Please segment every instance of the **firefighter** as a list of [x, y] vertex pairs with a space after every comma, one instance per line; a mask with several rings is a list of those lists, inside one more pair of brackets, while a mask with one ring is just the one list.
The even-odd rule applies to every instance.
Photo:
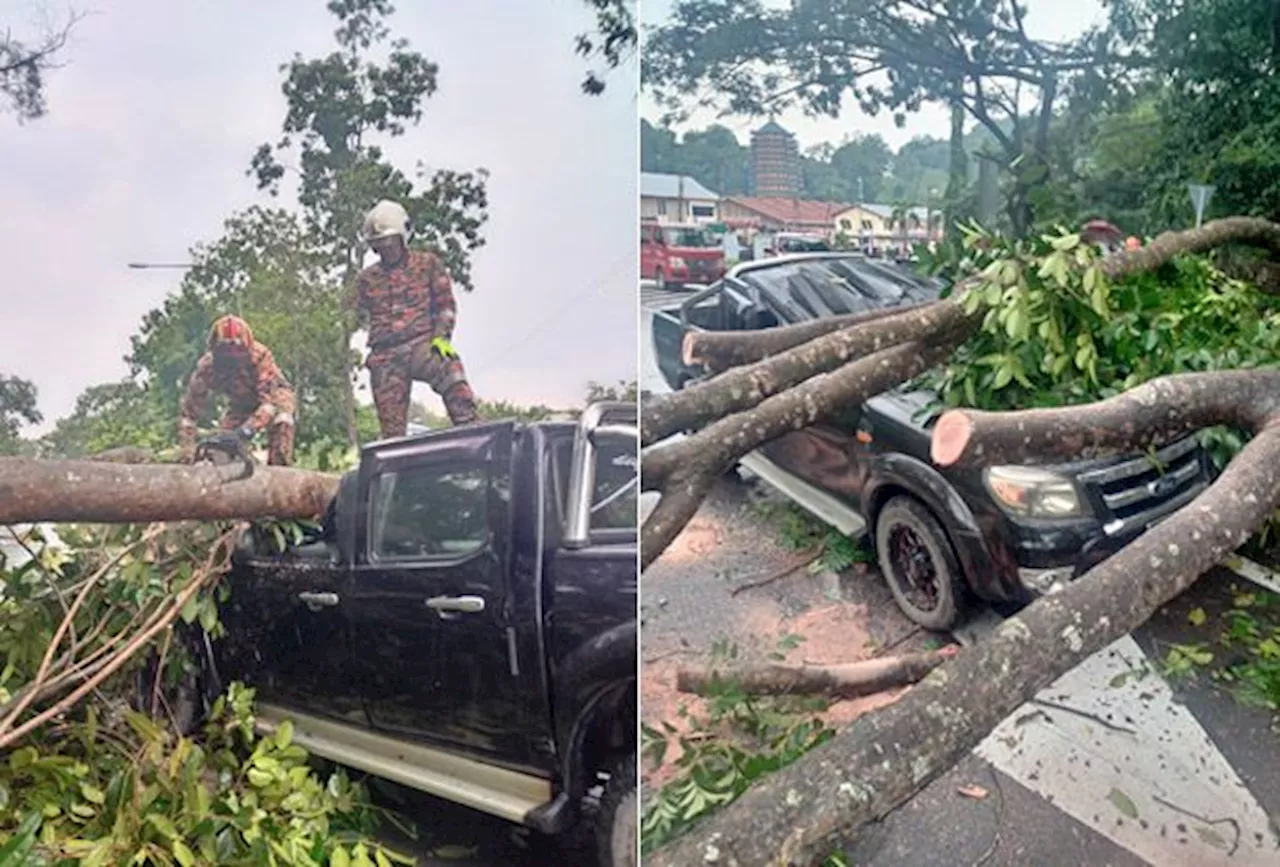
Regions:
[[181, 458], [188, 462], [194, 458], [198, 417], [206, 410], [211, 395], [220, 394], [228, 398], [228, 407], [219, 424], [220, 430], [237, 434], [247, 446], [263, 428], [268, 428], [268, 464], [287, 467], [291, 462], [294, 442], [296, 401], [293, 387], [280, 370], [268, 348], [255, 340], [247, 323], [237, 316], [223, 316], [214, 323], [209, 334], [206, 353], [200, 357], [181, 402], [178, 435]]
[[371, 387], [383, 438], [405, 436], [413, 380], [425, 382], [441, 397], [453, 425], [463, 425], [476, 421], [476, 402], [460, 358], [451, 341], [456, 319], [456, 308], [451, 280], [441, 259], [434, 253], [409, 249], [410, 225], [406, 210], [398, 203], [386, 199], [377, 203], [364, 218], [361, 237], [378, 255], [380, 261], [360, 271], [347, 303], [367, 325], [369, 355], [365, 362], [370, 373]]

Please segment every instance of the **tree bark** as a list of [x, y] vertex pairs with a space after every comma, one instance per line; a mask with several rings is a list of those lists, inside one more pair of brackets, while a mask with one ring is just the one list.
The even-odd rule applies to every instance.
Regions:
[[1280, 407], [1280, 370], [1242, 370], [1174, 375], [1156, 378], [1118, 395], [1090, 405], [1011, 412], [988, 412], [963, 409], [944, 412], [935, 425], [930, 452], [934, 462], [943, 467], [961, 463], [1001, 464], [1024, 462], [1032, 455], [1038, 460], [1089, 459], [1144, 449], [1219, 423], [1250, 430]]
[[290, 468], [258, 467], [250, 479], [226, 483], [224, 468], [202, 465], [125, 464], [4, 457], [0, 461], [0, 524], [54, 522], [113, 523], [140, 523], [189, 520], [207, 521], [271, 517], [282, 519], [308, 519], [321, 515], [337, 489], [339, 476]]
[[948, 658], [956, 654], [952, 649], [947, 651], [937, 651], [829, 665], [790, 665], [778, 663], [727, 670], [698, 666], [682, 667], [677, 670], [677, 689], [682, 692], [707, 694], [730, 685], [748, 694], [781, 695], [798, 693], [850, 697], [862, 696], [917, 682]]
[[687, 332], [684, 337], [681, 350], [683, 362], [688, 365], [701, 365], [712, 373], [719, 373], [732, 368], [756, 362], [836, 331], [896, 317], [926, 304], [891, 308], [808, 321], [787, 326], [748, 331], [716, 331]]
[[643, 458], [642, 483], [646, 490], [662, 489], [662, 497], [641, 528], [641, 567], [642, 571], [663, 552], [697, 510], [715, 478], [730, 468], [742, 455], [788, 431], [808, 427], [846, 407], [855, 406], [884, 391], [927, 370], [950, 354], [952, 346], [909, 343], [887, 349], [849, 364], [833, 372], [816, 376], [793, 388], [764, 400], [750, 411], [726, 416], [693, 436], [648, 452]]
[[1244, 541], [1280, 504], [1280, 423], [1268, 417], [1258, 433], [1204, 494], [1056, 594], [1043, 597], [1003, 624], [994, 635], [937, 669], [890, 707], [857, 719], [849, 728], [788, 767], [760, 781], [751, 790], [645, 860], [651, 867], [672, 867], [708, 863], [746, 867], [785, 867], [820, 864], [843, 840], [900, 805], [974, 748], [988, 732], [1030, 697], [1089, 656], [1142, 624]]
[[[647, 401], [641, 424], [641, 442], [645, 447], [674, 434], [752, 407], [769, 397], [816, 376], [878, 351], [912, 341], [958, 346], [981, 319], [968, 319], [955, 302], [941, 301], [869, 319], [861, 317], [821, 320], [806, 325], [848, 320], [849, 326], [808, 339], [805, 335], [817, 329], [790, 328], [740, 333], [740, 339], [724, 341], [721, 345], [736, 346], [736, 357], [764, 351], [760, 361], [725, 371], [717, 376], [672, 393], [654, 397]], [[797, 342], [785, 350], [776, 349], [794, 338]], [[781, 331], [781, 340], [772, 335]]]

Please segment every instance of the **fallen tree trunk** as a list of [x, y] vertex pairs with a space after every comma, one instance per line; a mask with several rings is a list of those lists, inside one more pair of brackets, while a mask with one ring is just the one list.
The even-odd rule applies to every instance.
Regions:
[[[958, 300], [979, 278], [960, 280], [950, 298], [873, 318], [839, 317], [775, 329], [719, 333], [710, 343], [696, 342], [697, 352], [724, 357], [737, 346], [742, 358], [756, 359], [764, 348], [782, 353], [750, 367], [725, 373], [680, 392], [646, 400], [641, 416], [642, 443], [652, 446], [643, 453], [641, 476], [644, 489], [663, 493], [641, 529], [641, 570], [654, 561], [687, 524], [718, 477], [751, 450], [789, 431], [817, 423], [905, 381], [944, 359], [981, 321], [964, 315]], [[1280, 254], [1280, 226], [1260, 218], [1235, 217], [1207, 222], [1199, 228], [1163, 233], [1145, 247], [1109, 254], [1099, 266], [1110, 280], [1155, 269], [1182, 253], [1207, 251], [1228, 243], [1254, 244]], [[675, 443], [659, 443], [673, 433], [702, 426], [696, 433]], [[927, 352], [931, 362], [923, 369], [907, 359]], [[912, 319], [919, 324], [915, 332], [898, 326]]]
[[955, 655], [955, 648], [944, 650], [829, 665], [792, 665], [776, 663], [725, 670], [707, 666], [688, 666], [677, 669], [677, 689], [682, 692], [705, 695], [731, 685], [745, 693], [763, 695], [818, 694], [847, 698], [872, 694], [896, 687], [916, 683], [945, 660]]
[[864, 325], [900, 315], [922, 305], [880, 309], [860, 313], [812, 320], [791, 325], [749, 332], [692, 331], [685, 334], [681, 348], [682, 361], [687, 365], [700, 365], [713, 374], [737, 367], [751, 364], [832, 332]]
[[124, 464], [107, 462], [18, 458], [0, 458], [0, 524], [37, 523], [143, 523], [190, 520], [208, 521], [270, 517], [282, 519], [306, 519], [321, 516], [340, 482], [336, 475], [289, 468], [258, 467], [248, 480], [226, 482], [227, 469], [205, 465]]
[[642, 484], [647, 489], [662, 489], [662, 496], [641, 529], [641, 570], [658, 557], [691, 519], [715, 480], [745, 453], [786, 432], [810, 426], [847, 406], [853, 406], [932, 367], [946, 357], [953, 347], [946, 345], [927, 347], [911, 343], [888, 349], [849, 364], [829, 374], [817, 376], [785, 392], [766, 399], [750, 412], [733, 414], [705, 428], [694, 437], [665, 446], [643, 457]]
[[[798, 342], [761, 361], [726, 371], [713, 378], [669, 394], [653, 397], [646, 405], [640, 429], [642, 446], [648, 446], [685, 429], [695, 428], [735, 412], [751, 409], [765, 399], [814, 377], [881, 350], [913, 341], [918, 335], [926, 335], [930, 345], [948, 350], [962, 343], [981, 319], [966, 316], [956, 302], [944, 301], [903, 310], [895, 310], [857, 327], [836, 328], [811, 339], [799, 337]], [[756, 341], [770, 336], [770, 331], [741, 333], [741, 339], [725, 333], [716, 336], [730, 338], [727, 345], [756, 346]], [[787, 341], [813, 329], [795, 326], [782, 330]], [[844, 317], [804, 325], [844, 321]]]
[[[790, 766], [770, 776], [673, 843], [649, 855], [645, 864], [662, 867], [710, 863], [749, 867], [820, 864], [844, 838], [895, 809], [975, 747], [1004, 717], [1088, 656], [1136, 628], [1246, 540], [1280, 504], [1280, 371], [1240, 371], [1197, 375], [1218, 380], [1220, 389], [1257, 400], [1237, 413], [1256, 434], [1222, 474], [1201, 496], [1054, 595], [1043, 597], [1001, 625], [995, 634], [937, 669], [889, 708], [859, 718], [847, 729]], [[1060, 432], [1089, 448], [1125, 451], [1149, 435], [1135, 427], [1119, 430], [1101, 425], [1109, 410], [1106, 401], [1092, 405], [1001, 414], [1004, 429], [1014, 429], [1052, 414]], [[1055, 459], [1062, 449], [1040, 440], [1004, 452], [1006, 459], [1033, 462]], [[1193, 400], [1197, 389], [1181, 385], [1189, 377], [1168, 377], [1145, 386], [1148, 397], [1161, 392]]]

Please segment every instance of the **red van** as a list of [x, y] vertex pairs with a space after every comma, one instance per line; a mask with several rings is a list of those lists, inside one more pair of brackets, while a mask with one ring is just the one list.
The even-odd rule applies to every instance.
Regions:
[[642, 279], [653, 279], [660, 288], [678, 288], [686, 283], [709, 284], [718, 280], [725, 274], [725, 258], [722, 246], [708, 231], [698, 225], [671, 225], [644, 221], [641, 225], [640, 259]]

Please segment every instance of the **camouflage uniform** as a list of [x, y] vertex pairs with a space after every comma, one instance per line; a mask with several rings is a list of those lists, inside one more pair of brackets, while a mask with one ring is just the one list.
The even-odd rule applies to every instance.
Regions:
[[222, 431], [232, 431], [245, 426], [256, 433], [269, 426], [268, 441], [268, 461], [270, 465], [287, 466], [291, 463], [294, 443], [296, 401], [293, 388], [276, 363], [270, 350], [249, 335], [249, 350], [246, 358], [230, 360], [216, 358], [212, 350], [202, 355], [188, 384], [180, 405], [179, 447], [188, 456], [195, 447], [196, 420], [207, 407], [211, 395], [216, 393], [226, 395], [230, 406], [218, 425]]
[[389, 268], [379, 262], [364, 269], [357, 278], [351, 303], [368, 322], [368, 344], [371, 351], [366, 361], [383, 438], [402, 436], [406, 433], [412, 381], [424, 381], [441, 397], [454, 426], [476, 421], [475, 397], [467, 381], [461, 358], [444, 358], [430, 345], [435, 338], [451, 339], [456, 319], [456, 306], [450, 278], [441, 260], [431, 252], [407, 251], [401, 262]]

